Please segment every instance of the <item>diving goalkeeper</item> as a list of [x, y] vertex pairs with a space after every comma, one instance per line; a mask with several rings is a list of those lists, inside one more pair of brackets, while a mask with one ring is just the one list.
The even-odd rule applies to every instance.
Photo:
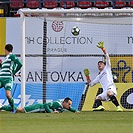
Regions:
[[92, 81], [89, 79], [88, 78], [88, 82], [90, 86], [94, 86], [96, 84], [100, 82], [101, 85], [103, 89], [103, 92], [96, 97], [95, 102], [97, 107], [92, 111], [103, 111], [104, 109], [104, 107], [102, 105], [102, 101], [112, 101], [112, 102], [116, 107], [116, 111], [123, 111], [118, 102], [116, 96], [117, 94], [116, 87], [113, 81], [113, 78], [111, 70], [111, 65], [109, 56], [104, 46], [104, 42], [99, 42], [97, 46], [99, 48], [102, 50], [106, 57], [106, 63], [102, 61], [99, 61], [98, 64], [98, 68], [100, 72], [99, 73], [97, 77]]
[[[73, 112], [78, 112], [77, 110], [71, 107], [72, 103], [72, 100], [71, 99], [67, 97], [67, 98], [64, 99], [63, 102], [62, 102], [58, 100], [59, 101], [50, 102], [43, 104], [39, 103], [28, 106], [26, 106], [23, 108], [17, 108], [16, 106], [16, 113], [34, 113], [38, 112], [43, 113], [61, 113], [65, 111], [66, 110]], [[9, 106], [2, 106], [0, 109], [1, 110], [7, 111], [11, 111], [13, 109]]]

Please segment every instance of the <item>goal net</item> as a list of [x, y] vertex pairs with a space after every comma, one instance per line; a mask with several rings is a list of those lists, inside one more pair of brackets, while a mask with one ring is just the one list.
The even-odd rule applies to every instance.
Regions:
[[[88, 90], [88, 86], [86, 84], [86, 79], [83, 72], [84, 68], [88, 68], [90, 71], [90, 76], [92, 80], [97, 76], [99, 72], [97, 68], [97, 62], [100, 60], [104, 60], [104, 56], [100, 49], [97, 48], [96, 45], [99, 41], [105, 41], [105, 46], [110, 56], [112, 66], [112, 70], [114, 81], [116, 84], [118, 92], [118, 99], [124, 109], [131, 109], [133, 104], [132, 101], [133, 90], [132, 86], [133, 76], [133, 50], [132, 46], [133, 42], [132, 29], [133, 24], [132, 21], [132, 15], [131, 10], [117, 10], [109, 9], [105, 10], [91, 9], [87, 10], [75, 9], [68, 10], [58, 9], [49, 10], [45, 9], [37, 10], [26, 10], [21, 9], [20, 12], [21, 16], [22, 28], [22, 51], [21, 56], [23, 64], [21, 75], [21, 100], [22, 106], [27, 105], [34, 104], [38, 102], [44, 103], [50, 101], [56, 100], [58, 99], [62, 100], [66, 97], [70, 97], [73, 101], [73, 107], [80, 110], [92, 110], [93, 107], [95, 107], [94, 100], [97, 94], [101, 93], [102, 89], [99, 84], [93, 87]], [[75, 36], [72, 32], [72, 28], [76, 26], [79, 30], [79, 34]], [[107, 109], [113, 109], [112, 105], [107, 105]], [[123, 97], [124, 96], [126, 92], [127, 96]]]

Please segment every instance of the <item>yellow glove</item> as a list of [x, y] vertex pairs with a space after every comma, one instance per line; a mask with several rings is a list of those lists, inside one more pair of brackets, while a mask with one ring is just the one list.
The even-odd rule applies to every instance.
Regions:
[[104, 47], [104, 42], [100, 41], [99, 43], [98, 41], [97, 47], [103, 49]]
[[90, 73], [88, 69], [86, 67], [84, 70], [84, 73], [86, 77], [89, 76]]
[[89, 82], [91, 82], [89, 74], [91, 73], [89, 71], [86, 67], [84, 70], [84, 75], [86, 76], [86, 80]]

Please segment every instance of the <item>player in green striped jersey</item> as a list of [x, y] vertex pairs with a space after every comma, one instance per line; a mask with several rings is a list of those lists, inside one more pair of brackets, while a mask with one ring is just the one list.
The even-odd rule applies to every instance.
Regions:
[[11, 107], [11, 111], [14, 111], [14, 101], [11, 95], [11, 92], [13, 84], [14, 77], [17, 72], [21, 69], [22, 65], [21, 61], [13, 54], [12, 55], [13, 47], [11, 44], [7, 44], [5, 47], [5, 54], [6, 56], [4, 61], [0, 60], [0, 88], [4, 87], [6, 91], [6, 96]]
[[[49, 102], [44, 104], [39, 103], [28, 106], [26, 106], [23, 108], [18, 108], [16, 107], [17, 112], [20, 113], [18, 112], [23, 113], [33, 113], [37, 112], [48, 113], [61, 113], [65, 111], [66, 110], [73, 112], [79, 112], [74, 108], [72, 106], [72, 101], [71, 99], [67, 97], [68, 98], [65, 98], [62, 102], [58, 100], [58, 101]], [[2, 106], [0, 109], [0, 110], [11, 111], [11, 107], [9, 106]]]

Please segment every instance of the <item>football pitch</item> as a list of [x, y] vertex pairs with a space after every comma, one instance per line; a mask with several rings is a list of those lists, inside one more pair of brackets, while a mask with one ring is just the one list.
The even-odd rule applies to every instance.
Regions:
[[84, 112], [76, 113], [66, 112], [58, 114], [38, 113], [20, 113], [12, 114], [8, 112], [0, 112], [0, 133], [133, 133], [133, 112], [113, 112], [109, 111], [101, 112], [93, 112], [89, 111], [91, 112]]

